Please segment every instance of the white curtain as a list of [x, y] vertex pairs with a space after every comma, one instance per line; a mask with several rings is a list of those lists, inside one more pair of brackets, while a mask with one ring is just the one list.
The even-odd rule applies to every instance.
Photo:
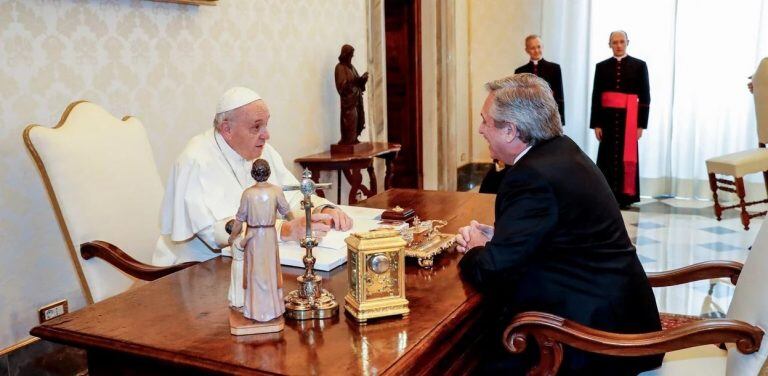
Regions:
[[[648, 63], [651, 91], [651, 106], [648, 129], [640, 141], [641, 195], [646, 196], [670, 196], [711, 199], [704, 162], [707, 158], [757, 147], [753, 98], [747, 90], [748, 77], [753, 73], [762, 57], [768, 55], [768, 0], [744, 0], [728, 2], [713, 0], [545, 0], [542, 4], [542, 38], [546, 56], [562, 65], [566, 105], [566, 131], [592, 158], [596, 156], [598, 144], [588, 125], [595, 64], [611, 56], [608, 40], [610, 30], [627, 30], [630, 42], [627, 53]], [[763, 196], [762, 176], [754, 175], [746, 180], [754, 185], [747, 191]]]

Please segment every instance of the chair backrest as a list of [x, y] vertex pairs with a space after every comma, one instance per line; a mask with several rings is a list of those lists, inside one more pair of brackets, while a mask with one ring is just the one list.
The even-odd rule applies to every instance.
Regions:
[[764, 144], [768, 144], [768, 57], [763, 58], [752, 78], [753, 90], [755, 104], [756, 120], [759, 142]]
[[40, 171], [88, 302], [96, 302], [129, 289], [137, 281], [101, 259], [84, 260], [79, 254], [80, 243], [96, 240], [104, 240], [116, 245], [138, 261], [150, 264], [159, 232], [159, 211], [163, 194], [163, 189], [146, 132], [138, 118], [126, 117], [121, 121], [97, 105], [83, 101], [69, 104], [58, 125], [53, 128], [31, 125], [24, 130], [24, 140]]
[[[727, 318], [740, 320], [759, 327], [766, 331], [768, 327], [768, 291], [765, 287], [765, 276], [768, 269], [768, 221], [764, 221], [754, 242], [740, 274], [733, 298], [728, 310]], [[729, 345], [727, 367], [727, 375], [757, 375], [765, 364], [768, 357], [768, 332], [762, 339], [760, 350], [752, 354], [743, 354]]]

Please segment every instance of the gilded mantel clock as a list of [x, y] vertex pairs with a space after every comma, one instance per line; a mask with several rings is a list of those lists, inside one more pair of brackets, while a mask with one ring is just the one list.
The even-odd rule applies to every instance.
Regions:
[[345, 298], [345, 310], [360, 323], [364, 323], [369, 319], [400, 314], [404, 317], [409, 314], [408, 301], [405, 296], [405, 275], [404, 248], [406, 243], [397, 230], [384, 229], [361, 233], [356, 233], [346, 239], [348, 250], [348, 271], [349, 291]]

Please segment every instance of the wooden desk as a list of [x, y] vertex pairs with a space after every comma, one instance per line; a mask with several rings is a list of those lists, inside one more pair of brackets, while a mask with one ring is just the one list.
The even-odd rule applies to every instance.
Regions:
[[[341, 173], [345, 176], [350, 185], [348, 200], [349, 205], [357, 203], [357, 193], [360, 192], [367, 197], [371, 197], [377, 194], [377, 180], [373, 166], [373, 158], [377, 157], [385, 160], [386, 167], [384, 185], [385, 189], [391, 188], [391, 184], [394, 173], [393, 165], [401, 146], [397, 144], [382, 142], [374, 142], [371, 149], [350, 154], [332, 154], [328, 151], [295, 159], [294, 161], [312, 172], [313, 180], [319, 182], [320, 171], [327, 170], [337, 170], [337, 204], [341, 204]], [[370, 189], [362, 184], [362, 169], [366, 169], [368, 173], [370, 182]], [[318, 190], [318, 195], [325, 197], [322, 190]]]
[[[229, 334], [227, 299], [231, 259], [219, 257], [175, 273], [34, 328], [30, 334], [49, 340], [87, 349], [90, 374], [201, 374], [220, 373], [243, 374], [321, 374], [340, 375], [397, 374], [454, 374], [466, 371], [473, 360], [473, 346], [483, 334], [478, 295], [458, 279], [458, 254], [452, 252], [437, 256], [433, 270], [420, 269], [412, 262], [406, 262], [406, 294], [412, 310], [408, 318], [385, 318], [360, 327], [341, 310], [339, 318], [313, 321], [286, 321], [286, 328], [282, 333], [236, 337]], [[415, 208], [419, 216], [426, 219], [446, 219], [449, 223], [443, 231], [453, 232], [473, 219], [488, 223], [492, 222], [494, 196], [474, 193], [434, 192], [394, 189], [361, 202], [362, 206], [385, 208], [397, 205]], [[346, 264], [324, 275], [324, 284], [341, 304], [347, 291]], [[286, 291], [296, 288], [295, 276], [302, 270], [284, 267]]]

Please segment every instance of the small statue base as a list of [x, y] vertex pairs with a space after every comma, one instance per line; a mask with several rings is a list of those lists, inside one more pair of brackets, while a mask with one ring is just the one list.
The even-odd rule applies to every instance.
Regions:
[[363, 143], [349, 144], [331, 144], [331, 155], [346, 154], [352, 154], [366, 151], [374, 149], [370, 142], [361, 142]]
[[234, 309], [230, 308], [229, 318], [230, 324], [230, 333], [237, 336], [281, 332], [284, 328], [284, 320], [282, 316], [266, 322], [261, 322], [245, 318], [242, 313]]

